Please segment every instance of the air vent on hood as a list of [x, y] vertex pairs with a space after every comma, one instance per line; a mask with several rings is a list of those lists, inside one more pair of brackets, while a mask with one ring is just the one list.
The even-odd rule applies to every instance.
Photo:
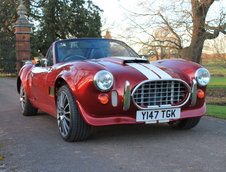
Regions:
[[150, 62], [146, 59], [136, 58], [132, 59], [128, 59], [124, 60], [124, 64], [129, 63], [148, 63]]

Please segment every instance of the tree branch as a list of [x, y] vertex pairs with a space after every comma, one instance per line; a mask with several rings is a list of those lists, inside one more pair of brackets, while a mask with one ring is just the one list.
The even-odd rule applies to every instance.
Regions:
[[222, 24], [224, 25], [220, 25], [217, 27], [206, 25], [205, 24], [205, 29], [208, 30], [213, 30], [217, 35], [217, 31], [219, 36], [219, 32], [224, 33], [222, 34], [226, 34], [226, 23]]
[[[160, 40], [161, 39], [156, 39], [152, 42], [165, 42], [175, 45], [175, 47], [173, 48], [178, 49], [182, 49], [182, 47], [174, 41], [168, 40], [170, 39], [166, 39]], [[169, 47], [174, 47], [172, 46], [171, 46]], [[161, 46], [160, 44], [159, 46]]]
[[220, 32], [215, 30], [214, 33], [205, 32], [204, 37], [205, 41], [207, 39], [216, 39], [214, 38], [218, 37], [219, 33]]
[[[139, 42], [136, 43], [142, 44], [148, 47], [159, 47], [162, 48], [160, 47], [165, 48], [178, 49], [177, 47], [169, 45], [154, 45], [143, 41], [139, 38], [138, 37]], [[161, 41], [160, 39], [159, 43]]]
[[168, 28], [171, 32], [178, 40], [180, 47], [182, 47], [181, 42], [181, 38], [180, 37], [173, 29], [170, 25], [169, 23], [165, 18], [159, 11], [157, 14], [158, 15], [162, 18], [162, 19], [164, 22], [164, 23]]

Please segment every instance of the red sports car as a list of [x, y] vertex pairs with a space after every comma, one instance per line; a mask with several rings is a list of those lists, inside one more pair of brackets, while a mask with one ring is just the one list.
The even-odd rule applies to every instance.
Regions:
[[111, 39], [69, 39], [54, 42], [49, 49], [45, 58], [39, 58], [38, 64], [26, 63], [19, 72], [17, 83], [17, 88], [20, 95], [20, 102], [23, 116], [36, 115], [38, 109], [48, 113], [57, 118], [58, 125], [61, 136], [67, 141], [77, 141], [87, 139], [91, 132], [92, 126], [98, 126], [118, 124], [138, 124], [167, 123], [174, 128], [183, 129], [190, 129], [197, 125], [201, 117], [206, 113], [205, 95], [206, 87], [210, 79], [209, 71], [198, 64], [179, 59], [161, 60], [150, 62], [146, 59], [140, 58], [138, 54], [126, 44], [120, 41]]

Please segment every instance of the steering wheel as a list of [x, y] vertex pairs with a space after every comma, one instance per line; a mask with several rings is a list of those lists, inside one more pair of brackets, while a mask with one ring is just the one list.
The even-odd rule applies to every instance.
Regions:
[[82, 56], [78, 55], [69, 55], [65, 57], [61, 60], [64, 62], [67, 62], [75, 60], [86, 60], [86, 58]]

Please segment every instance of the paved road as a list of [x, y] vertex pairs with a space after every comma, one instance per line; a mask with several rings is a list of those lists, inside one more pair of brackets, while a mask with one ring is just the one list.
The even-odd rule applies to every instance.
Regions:
[[55, 119], [48, 115], [43, 113], [33, 117], [23, 117], [20, 113], [18, 102], [18, 97], [16, 91], [16, 81], [12, 79], [0, 79], [0, 172], [56, 172], [60, 171], [67, 172], [120, 172], [135, 171], [140, 172], [144, 171], [159, 172], [226, 172], [226, 120], [204, 117], [196, 128], [189, 131], [180, 131], [174, 130], [165, 125], [129, 125], [101, 127], [96, 129], [91, 139], [86, 142], [72, 143], [68, 143], [62, 140], [58, 132]]

